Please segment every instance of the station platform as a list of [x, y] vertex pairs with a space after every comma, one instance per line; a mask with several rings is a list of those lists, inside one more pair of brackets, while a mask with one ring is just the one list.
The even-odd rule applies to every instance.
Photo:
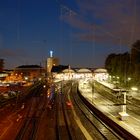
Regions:
[[98, 93], [93, 93], [92, 90], [88, 84], [87, 87], [81, 87], [80, 90], [81, 94], [92, 104], [106, 115], [111, 119], [122, 127], [129, 132], [139, 139], [140, 139], [140, 116], [136, 114], [129, 110], [128, 112], [126, 109], [126, 115], [125, 119], [120, 118], [120, 115], [124, 114], [122, 112], [122, 105], [116, 105], [111, 101], [102, 96]]

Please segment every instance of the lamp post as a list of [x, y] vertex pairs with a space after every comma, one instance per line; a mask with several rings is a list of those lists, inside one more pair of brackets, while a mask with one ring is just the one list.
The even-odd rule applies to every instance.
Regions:
[[123, 93], [124, 99], [124, 105], [122, 107], [122, 113], [123, 111], [126, 115], [126, 92]]
[[129, 115], [126, 113], [126, 92], [127, 91], [123, 92], [123, 98], [124, 98], [123, 102], [124, 104], [122, 106], [122, 112], [119, 112], [119, 116], [121, 120], [126, 120]]

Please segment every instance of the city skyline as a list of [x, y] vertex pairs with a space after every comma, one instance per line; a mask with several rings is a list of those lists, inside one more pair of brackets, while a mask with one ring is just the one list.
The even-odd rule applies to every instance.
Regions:
[[74, 0], [69, 1], [59, 0], [52, 0], [47, 1], [43, 0], [33, 0], [29, 1], [17, 0], [9, 1], [11, 0], [7, 0], [3, 1], [0, 1], [0, 58], [3, 58], [5, 61], [5, 68], [13, 68], [20, 65], [29, 64], [44, 64], [44, 62], [49, 56], [49, 51], [53, 49], [54, 57], [60, 58], [60, 63], [65, 65], [69, 64], [73, 67], [103, 67], [105, 59], [109, 53], [123, 53], [131, 50], [130, 46], [139, 38], [140, 34], [140, 19], [138, 14], [140, 9], [140, 2], [136, 0], [120, 0], [116, 1], [108, 0], [104, 1], [90, 0]]

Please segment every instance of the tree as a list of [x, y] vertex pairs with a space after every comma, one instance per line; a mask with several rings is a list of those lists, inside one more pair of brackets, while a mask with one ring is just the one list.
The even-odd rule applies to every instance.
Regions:
[[122, 84], [126, 83], [126, 80], [130, 72], [129, 73], [130, 65], [130, 56], [128, 52], [127, 52], [123, 54], [110, 54], [107, 58], [105, 62], [105, 67], [108, 71], [109, 74], [113, 76], [114, 74], [114, 76], [118, 76], [120, 78], [119, 80]]
[[131, 59], [132, 63], [136, 64], [140, 63], [140, 40], [138, 40], [132, 45], [131, 54]]
[[132, 45], [131, 54], [131, 63], [133, 70], [133, 75], [132, 75], [134, 80], [133, 81], [134, 86], [135, 85], [139, 85], [140, 83], [139, 84], [140, 74], [140, 40], [138, 40]]
[[113, 75], [113, 66], [114, 68], [113, 63], [113, 59], [115, 58], [116, 54], [112, 53], [113, 54], [108, 55], [105, 61], [105, 67], [107, 70], [109, 74]]
[[131, 54], [128, 53], [128, 52], [121, 54], [112, 54], [108, 55], [108, 57], [106, 59], [105, 63], [105, 67], [108, 71], [109, 74], [113, 76], [113, 75], [118, 76], [120, 77], [120, 81], [123, 85], [127, 85], [128, 79], [128, 77], [131, 77], [131, 81], [128, 81], [133, 85], [140, 85], [140, 79], [139, 81], [140, 77], [140, 40], [138, 40], [132, 45]]

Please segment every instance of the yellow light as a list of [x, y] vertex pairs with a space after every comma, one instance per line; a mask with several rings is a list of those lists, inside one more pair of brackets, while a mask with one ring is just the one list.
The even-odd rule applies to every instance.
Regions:
[[131, 90], [136, 91], [139, 89], [136, 87], [132, 87]]
[[128, 77], [128, 81], [132, 80], [130, 79], [132, 78]]

